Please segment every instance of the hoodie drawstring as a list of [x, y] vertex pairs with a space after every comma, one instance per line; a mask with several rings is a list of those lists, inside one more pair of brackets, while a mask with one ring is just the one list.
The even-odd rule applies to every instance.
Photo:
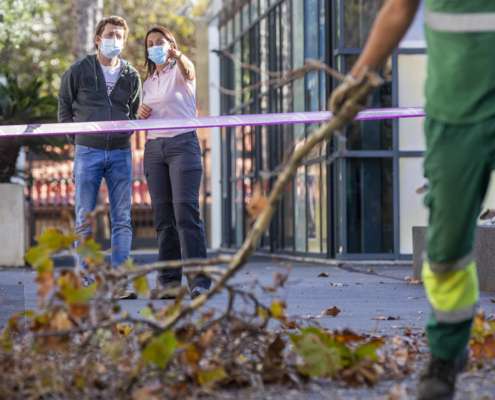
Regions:
[[95, 63], [96, 56], [92, 58], [93, 64], [94, 73], [96, 88], [96, 92], [98, 92], [98, 80], [96, 70], [96, 61]]

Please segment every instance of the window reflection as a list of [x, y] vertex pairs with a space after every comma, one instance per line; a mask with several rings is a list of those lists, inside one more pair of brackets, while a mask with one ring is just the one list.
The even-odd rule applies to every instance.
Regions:
[[[347, 145], [347, 149], [352, 150], [392, 150], [393, 146], [393, 123], [391, 119], [386, 120], [373, 120], [359, 121], [349, 125], [346, 130]], [[392, 107], [392, 61], [390, 57], [382, 69], [381, 75], [384, 79], [384, 84], [372, 94], [370, 108], [383, 108]], [[349, 72], [357, 56], [345, 56], [346, 73]]]
[[347, 253], [393, 253], [393, 177], [392, 158], [365, 158], [363, 159], [346, 159], [347, 189], [346, 197], [347, 207]]
[[327, 253], [327, 193], [327, 166], [326, 162], [321, 163], [321, 220], [322, 226], [321, 230], [322, 234], [322, 250], [321, 248], [322, 253]]
[[251, 21], [255, 21], [258, 17], [259, 15], [259, 11], [258, 0], [251, 0]]
[[385, 2], [385, 0], [369, 0], [365, 1], [361, 0], [344, 0], [344, 47], [364, 47], [369, 35], [373, 23], [381, 7]]
[[321, 219], [320, 188], [320, 164], [313, 164], [307, 168], [307, 197], [308, 201], [307, 208], [308, 208], [307, 215], [307, 230], [308, 252], [321, 252]]
[[[243, 87], [242, 86], [241, 67], [236, 64], [235, 64], [234, 68], [235, 74], [234, 72], [235, 78], [235, 90], [239, 90]], [[234, 46], [234, 55], [238, 60], [241, 59], [241, 43], [239, 40]], [[236, 107], [240, 106], [241, 102], [241, 95], [240, 93], [236, 93], [235, 98], [235, 107]]]
[[295, 198], [296, 202], [295, 207], [296, 235], [296, 251], [306, 252], [306, 191], [305, 166], [298, 167], [295, 183]]
[[[242, 40], [243, 44], [242, 53], [242, 62], [246, 64], [250, 64], [250, 51], [249, 34], [246, 34]], [[242, 71], [242, 87], [244, 88], [251, 85], [251, 71], [247, 69], [243, 68]], [[243, 102], [249, 101], [251, 97], [251, 91], [243, 94]]]
[[249, 27], [250, 23], [250, 16], [249, 3], [247, 3], [243, 6], [242, 13], [242, 30], [244, 31]]

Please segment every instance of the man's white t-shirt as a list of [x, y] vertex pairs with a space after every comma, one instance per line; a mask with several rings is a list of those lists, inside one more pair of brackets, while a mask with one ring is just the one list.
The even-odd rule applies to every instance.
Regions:
[[121, 60], [117, 58], [118, 62], [115, 67], [108, 67], [101, 65], [105, 78], [108, 96], [110, 96], [111, 93], [115, 85], [120, 72], [121, 66]]

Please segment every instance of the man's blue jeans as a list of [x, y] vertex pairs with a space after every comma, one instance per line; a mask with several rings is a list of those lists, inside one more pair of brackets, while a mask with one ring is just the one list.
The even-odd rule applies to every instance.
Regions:
[[[112, 235], [111, 239], [112, 255], [111, 262], [113, 266], [120, 266], [129, 256], [132, 237], [132, 231], [130, 214], [132, 182], [132, 155], [131, 148], [120, 150], [112, 150], [108, 151], [77, 145], [76, 149], [73, 172], [75, 180], [75, 203], [76, 221], [75, 234], [85, 237], [92, 236], [92, 225], [84, 226], [87, 214], [96, 208], [98, 193], [104, 176], [108, 190]], [[78, 258], [78, 263], [80, 267], [84, 266], [82, 260]], [[74, 245], [78, 246], [77, 240]]]

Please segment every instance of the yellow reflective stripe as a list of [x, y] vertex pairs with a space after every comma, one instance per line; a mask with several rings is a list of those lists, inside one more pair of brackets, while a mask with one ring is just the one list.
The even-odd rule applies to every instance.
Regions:
[[473, 261], [463, 270], [455, 271], [439, 274], [432, 271], [428, 263], [423, 263], [422, 278], [427, 296], [433, 308], [441, 313], [446, 313], [459, 311], [467, 309], [477, 303], [479, 297], [478, 280], [475, 262]]

